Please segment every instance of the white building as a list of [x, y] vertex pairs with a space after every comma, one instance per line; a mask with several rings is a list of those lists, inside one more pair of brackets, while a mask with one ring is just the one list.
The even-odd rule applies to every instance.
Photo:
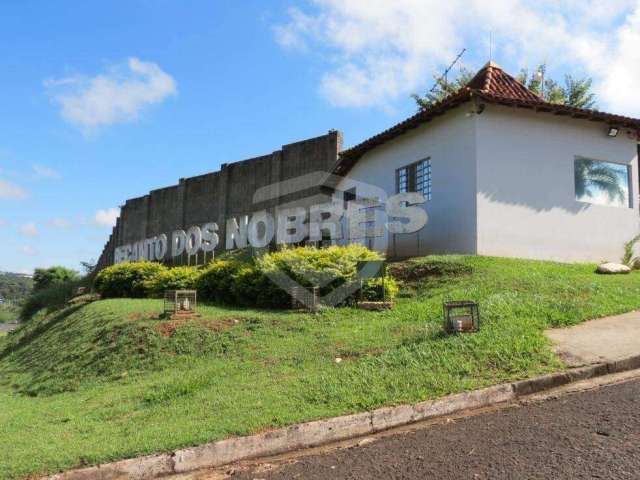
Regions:
[[[494, 64], [489, 62], [466, 87], [432, 107], [342, 153], [333, 173], [346, 177], [338, 187], [346, 191], [360, 182], [382, 188], [388, 196], [405, 191], [422, 191], [427, 200], [424, 206], [429, 218], [427, 226], [418, 233], [405, 235], [386, 235], [371, 245], [393, 258], [440, 253], [476, 254], [570, 261], [619, 261], [623, 253], [623, 245], [640, 232], [640, 216], [638, 200], [638, 144], [640, 120], [594, 111], [547, 103]], [[356, 191], [356, 195], [366, 197], [368, 192]]]

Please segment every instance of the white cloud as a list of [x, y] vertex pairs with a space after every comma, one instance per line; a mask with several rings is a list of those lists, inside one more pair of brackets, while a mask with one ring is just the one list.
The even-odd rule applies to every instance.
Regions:
[[36, 256], [38, 253], [36, 249], [29, 245], [24, 245], [19, 248], [19, 252], [27, 256]]
[[59, 217], [61, 218], [53, 218], [49, 220], [48, 224], [52, 227], [62, 229], [70, 228], [71, 226], [71, 222], [64, 218]]
[[640, 75], [640, 0], [614, 0], [607, 2], [596, 0], [541, 0], [536, 2], [523, 0], [450, 0], [446, 2], [426, 0], [314, 0], [306, 11], [290, 9], [288, 23], [274, 27], [276, 40], [282, 47], [303, 49], [327, 60], [326, 68], [319, 81], [320, 92], [334, 105], [347, 107], [386, 106], [391, 102], [426, 87], [435, 71], [441, 71], [464, 46], [470, 50], [466, 57], [484, 63], [489, 53], [489, 32], [493, 32], [495, 58], [520, 66], [533, 65], [545, 60], [559, 70], [574, 70], [592, 76], [602, 104], [612, 110], [640, 115], [640, 99], [634, 82]]
[[45, 85], [54, 92], [54, 101], [61, 106], [61, 116], [67, 121], [88, 131], [92, 131], [99, 127], [136, 120], [145, 106], [162, 102], [168, 97], [176, 94], [177, 89], [175, 80], [155, 63], [142, 61], [136, 58], [129, 58], [126, 68], [117, 68], [94, 77], [78, 76], [46, 81]]
[[317, 28], [321, 25], [321, 21], [303, 13], [300, 9], [293, 7], [288, 10], [291, 19], [291, 23], [287, 25], [275, 25], [274, 32], [277, 41], [282, 47], [300, 50], [307, 51], [307, 45], [304, 36], [313, 33], [317, 34]]
[[97, 211], [95, 215], [93, 220], [94, 224], [103, 227], [111, 227], [115, 226], [116, 222], [120, 212], [118, 208], [111, 208], [107, 209], [102, 209]]
[[13, 183], [0, 179], [0, 199], [15, 199], [20, 200], [28, 198], [29, 194], [21, 187]]
[[52, 179], [58, 179], [62, 178], [61, 174], [55, 170], [53, 168], [38, 164], [34, 164], [32, 167], [34, 172], [37, 176], [41, 178]]
[[34, 222], [30, 222], [21, 225], [17, 228], [22, 235], [30, 237], [35, 237], [39, 235], [39, 232], [37, 227], [35, 223]]
[[640, 51], [638, 47], [640, 43], [640, 5], [638, 5], [634, 13], [628, 17], [623, 27], [618, 30], [614, 39], [616, 47], [613, 51], [610, 59], [605, 66], [603, 62], [603, 76], [600, 87], [602, 97], [614, 112], [626, 113], [630, 115], [640, 116], [640, 95], [638, 95], [638, 79], [640, 79]]

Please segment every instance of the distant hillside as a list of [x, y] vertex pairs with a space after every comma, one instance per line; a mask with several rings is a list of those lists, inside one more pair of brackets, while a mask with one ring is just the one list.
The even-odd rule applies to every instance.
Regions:
[[0, 272], [0, 298], [7, 300], [18, 301], [26, 297], [30, 292], [33, 287], [33, 281], [31, 277], [22, 274], [6, 272]]

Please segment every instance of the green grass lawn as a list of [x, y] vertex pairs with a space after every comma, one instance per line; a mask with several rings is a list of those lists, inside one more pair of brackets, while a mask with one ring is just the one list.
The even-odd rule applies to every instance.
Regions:
[[0, 306], [0, 323], [9, 323], [15, 321], [18, 317], [18, 313], [15, 309], [11, 309], [3, 306]]
[[[391, 312], [378, 313], [349, 309], [329, 309], [315, 316], [291, 312], [272, 312], [203, 306], [200, 319], [181, 326], [155, 318], [163, 306], [160, 300], [109, 300], [78, 306], [35, 319], [0, 342], [0, 478], [16, 478], [183, 447], [288, 424], [432, 398], [561, 369], [543, 334], [544, 329], [640, 308], [640, 272], [624, 276], [602, 276], [594, 274], [595, 265], [575, 265], [478, 257], [432, 257], [419, 260], [415, 266], [436, 261], [460, 264], [473, 271], [469, 274], [447, 274], [417, 281]], [[467, 298], [479, 300], [483, 324], [481, 333], [449, 336], [442, 334], [442, 300]]]

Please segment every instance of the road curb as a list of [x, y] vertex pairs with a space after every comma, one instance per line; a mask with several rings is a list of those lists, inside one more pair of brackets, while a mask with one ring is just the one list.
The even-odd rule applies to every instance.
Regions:
[[466, 410], [471, 410], [516, 400], [522, 397], [583, 380], [640, 368], [640, 355], [614, 361], [582, 367], [534, 378], [452, 395], [439, 399], [415, 404], [381, 408], [373, 411], [308, 422], [249, 436], [231, 438], [195, 447], [177, 450], [172, 453], [158, 454], [64, 472], [44, 478], [51, 480], [146, 480], [172, 474], [186, 473], [206, 468], [213, 468], [239, 461], [274, 455], [350, 439], [371, 434], [421, 421], [437, 418]]

